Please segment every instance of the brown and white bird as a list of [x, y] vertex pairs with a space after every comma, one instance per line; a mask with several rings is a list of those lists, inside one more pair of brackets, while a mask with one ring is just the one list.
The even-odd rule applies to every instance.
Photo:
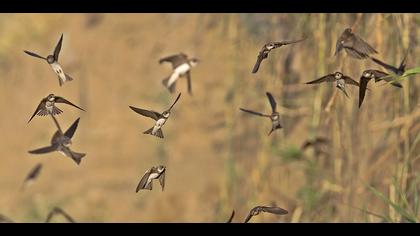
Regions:
[[175, 91], [175, 88], [177, 80], [181, 77], [186, 77], [187, 81], [188, 91], [191, 96], [192, 94], [191, 69], [196, 66], [199, 62], [199, 59], [195, 58], [188, 58], [188, 56], [184, 53], [180, 53], [178, 54], [173, 55], [160, 59], [159, 62], [161, 64], [167, 62], [171, 63], [173, 68], [173, 71], [169, 78], [164, 79], [162, 82], [165, 87], [172, 93]]
[[58, 96], [56, 96], [53, 94], [49, 94], [48, 96], [42, 99], [35, 111], [29, 120], [28, 123], [35, 117], [35, 115], [41, 116], [54, 115], [58, 115], [62, 113], [63, 111], [57, 107], [56, 108], [56, 103], [62, 103], [70, 105], [79, 109], [83, 111], [85, 111], [85, 110], [67, 100], [62, 97]]
[[282, 208], [277, 207], [265, 206], [257, 206], [253, 208], [252, 208], [250, 212], [246, 218], [244, 222], [244, 223], [248, 223], [252, 217], [258, 215], [262, 212], [265, 212], [278, 215], [284, 215], [288, 214], [288, 211]]
[[162, 129], [163, 126], [166, 122], [170, 115], [172, 109], [179, 99], [181, 95], [181, 93], [179, 93], [176, 99], [169, 109], [161, 113], [151, 110], [147, 110], [139, 108], [133, 106], [129, 106], [133, 111], [143, 116], [145, 116], [151, 118], [156, 121], [154, 126], [151, 128], [143, 132], [145, 134], [149, 134], [160, 138], [164, 138], [163, 132]]
[[74, 79], [71, 77], [63, 71], [62, 66], [58, 63], [59, 55], [61, 50], [63, 38], [63, 34], [62, 34], [59, 41], [56, 46], [52, 55], [49, 55], [46, 57], [41, 56], [36, 53], [25, 50], [24, 52], [29, 55], [35, 57], [45, 60], [46, 60], [53, 70], [58, 76], [59, 84], [61, 86], [67, 81], [71, 81]]
[[54, 207], [49, 213], [46, 218], [45, 223], [50, 223], [51, 221], [54, 216], [59, 214], [63, 216], [68, 222], [72, 223], [76, 223], [74, 219], [67, 213], [62, 209], [58, 207]]
[[336, 48], [335, 55], [337, 55], [343, 48], [347, 53], [347, 54], [354, 58], [359, 59], [363, 59], [368, 58], [370, 54], [378, 53], [375, 49], [358, 36], [354, 34], [351, 28], [346, 28], [344, 31], [337, 40], [336, 44]]
[[241, 111], [255, 115], [266, 117], [270, 118], [272, 122], [272, 128], [268, 134], [269, 135], [274, 131], [278, 129], [281, 129], [282, 127], [280, 123], [280, 117], [278, 112], [277, 111], [276, 107], [277, 105], [275, 100], [271, 93], [267, 92], [266, 93], [272, 109], [272, 113], [270, 115], [261, 113], [246, 109], [242, 108], [240, 108]]
[[257, 72], [259, 69], [261, 63], [264, 59], [268, 58], [268, 56], [271, 51], [272, 50], [280, 47], [286, 45], [297, 43], [302, 41], [306, 39], [307, 38], [305, 38], [298, 40], [294, 40], [275, 42], [270, 42], [265, 44], [261, 49], [257, 57], [257, 60], [253, 68], [252, 73], [257, 73]]
[[347, 97], [349, 97], [345, 89], [345, 85], [347, 84], [357, 86], [359, 87], [359, 83], [350, 77], [345, 75], [340, 72], [334, 72], [336, 73], [329, 74], [320, 78], [306, 83], [307, 84], [315, 84], [325, 82], [336, 82], [336, 87], [342, 91]]
[[143, 189], [152, 190], [152, 184], [154, 179], [159, 179], [160, 184], [163, 192], [165, 184], [165, 177], [166, 167], [162, 165], [159, 166], [150, 168], [150, 169], [146, 171], [138, 184], [136, 189], [136, 193]]
[[[365, 70], [362, 74], [361, 78], [360, 79], [359, 98], [359, 108], [360, 108], [364, 100], [368, 82], [372, 79], [376, 82], [378, 82], [382, 80], [389, 81], [387, 82], [392, 81], [392, 78], [386, 76], [390, 75], [386, 73], [378, 70]], [[401, 88], [403, 88], [401, 84], [397, 82], [393, 82], [390, 84], [396, 87]]]
[[69, 157], [78, 165], [79, 165], [82, 159], [86, 154], [84, 153], [79, 153], [75, 152], [70, 149], [70, 145], [73, 144], [71, 140], [77, 128], [80, 118], [78, 118], [69, 128], [64, 134], [61, 134], [60, 131], [56, 131], [51, 140], [51, 145], [49, 146], [29, 151], [29, 153], [34, 154], [44, 154], [56, 151], [67, 157]]
[[32, 168], [25, 178], [22, 185], [21, 189], [26, 188], [24, 187], [28, 186], [34, 182], [38, 177], [40, 173], [42, 168], [42, 164], [40, 163], [37, 164], [37, 165]]

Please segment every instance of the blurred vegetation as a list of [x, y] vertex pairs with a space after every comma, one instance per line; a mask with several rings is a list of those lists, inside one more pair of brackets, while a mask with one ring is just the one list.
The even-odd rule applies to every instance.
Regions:
[[[289, 214], [281, 217], [263, 214], [253, 218], [253, 222], [419, 222], [420, 109], [418, 68], [420, 64], [418, 43], [420, 14], [293, 14], [0, 14], [0, 107], [5, 113], [0, 124], [2, 136], [0, 175], [0, 213], [19, 221], [42, 222], [50, 209], [56, 205], [69, 210], [77, 222], [225, 222], [234, 208], [236, 213], [233, 223], [243, 221], [251, 208], [257, 205], [276, 205], [288, 210]], [[401, 80], [403, 88], [399, 89], [384, 83], [371, 83], [362, 108], [358, 108], [358, 88], [349, 88], [350, 100], [337, 90], [333, 84], [307, 85], [303, 83], [339, 70], [357, 80], [365, 69], [383, 69], [370, 61], [350, 59], [344, 52], [334, 58], [335, 42], [344, 29], [353, 25], [355, 32], [378, 51], [377, 57], [397, 67], [405, 51], [409, 47], [407, 71]], [[63, 106], [64, 113], [57, 118], [65, 128], [80, 115], [81, 120], [73, 141], [74, 151], [86, 151], [87, 155], [79, 167], [58, 153], [35, 157], [28, 154], [26, 150], [46, 145], [55, 131], [51, 120], [38, 117], [28, 126], [26, 122], [40, 100], [50, 93], [55, 93], [86, 109], [86, 114]], [[194, 96], [187, 95], [185, 79], [180, 79], [176, 89], [184, 93], [164, 128], [165, 141], [141, 134], [154, 123], [130, 111], [128, 105], [163, 111], [174, 98], [160, 83], [171, 71], [170, 66], [157, 64], [160, 57], [183, 51], [202, 60], [192, 71]], [[47, 64], [25, 55], [22, 51], [30, 49], [43, 55], [52, 52], [61, 32], [65, 35], [60, 60], [63, 67], [75, 80], [61, 88]], [[150, 167], [159, 164], [167, 165], [165, 192], [158, 189], [136, 194], [134, 190], [142, 174]], [[271, 92], [277, 101], [283, 127], [269, 136], [270, 120], [241, 114], [239, 106], [263, 112], [270, 111], [265, 91]], [[271, 52], [256, 74], [250, 74], [258, 52], [267, 41], [291, 40], [307, 37], [302, 43], [282, 47]], [[19, 192], [18, 187], [29, 169], [39, 160], [46, 165], [39, 179], [26, 192]], [[326, 137], [330, 142], [320, 154], [312, 148], [301, 150], [302, 143], [319, 136]]]

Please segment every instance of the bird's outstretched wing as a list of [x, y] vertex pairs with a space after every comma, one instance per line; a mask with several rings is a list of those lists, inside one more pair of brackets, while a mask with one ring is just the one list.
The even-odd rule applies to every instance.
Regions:
[[134, 107], [133, 106], [129, 106], [133, 111], [143, 116], [145, 116], [153, 119], [157, 121], [160, 117], [161, 119], [161, 114], [157, 112]]
[[175, 68], [182, 64], [187, 62], [188, 58], [188, 56], [187, 55], [183, 53], [178, 53], [180, 54], [177, 54], [166, 57], [160, 59], [159, 62], [161, 65], [164, 62], [170, 62], [172, 64], [173, 68]]
[[288, 214], [288, 211], [282, 208], [278, 207], [272, 207], [262, 206], [261, 209], [263, 212], [266, 212], [279, 215], [283, 215]]
[[242, 108], [240, 108], [241, 111], [246, 112], [251, 114], [260, 116], [265, 117], [271, 117], [268, 115], [257, 112], [249, 110]]
[[274, 98], [271, 93], [267, 92], [266, 93], [266, 94], [269, 100], [272, 110], [272, 112], [276, 112], [276, 102]]
[[332, 82], [336, 81], [334, 75], [335, 74], [329, 74], [327, 75], [322, 77], [318, 79], [308, 82], [305, 83], [307, 84], [312, 84], [326, 82]]
[[145, 187], [145, 183], [146, 184], [150, 174], [150, 170], [146, 171], [145, 173], [139, 182], [136, 188], [136, 193], [138, 192]]
[[159, 177], [159, 181], [163, 192], [165, 185], [165, 172], [163, 172]]
[[32, 116], [30, 118], [28, 122], [29, 123], [35, 116], [36, 115], [40, 112], [40, 110], [44, 109], [45, 103], [45, 99], [42, 99], [41, 102], [40, 102]]
[[49, 146], [33, 150], [28, 151], [29, 153], [34, 154], [43, 154], [51, 152], [56, 151], [57, 147], [54, 145], [50, 146]]
[[370, 80], [362, 76], [360, 79], [359, 94], [359, 108], [360, 108], [363, 102], [365, 96], [367, 85], [369, 81]]
[[55, 96], [55, 103], [64, 103], [70, 105], [79, 109], [83, 111], [85, 111], [85, 110], [78, 106], [65, 99], [64, 98], [59, 96]]
[[49, 223], [53, 217], [54, 216], [57, 214], [61, 214], [68, 222], [72, 223], [76, 223], [72, 217], [63, 210], [62, 209], [58, 207], [54, 207], [53, 210], [50, 211], [46, 218], [45, 223]]
[[263, 50], [261, 51], [260, 51], [257, 57], [257, 60], [253, 68], [252, 73], [256, 73], [259, 69], [261, 62], [266, 58], [267, 58], [268, 53], [267, 53]]
[[59, 41], [56, 46], [54, 50], [54, 54], [53, 54], [55, 61], [58, 61], [60, 51], [61, 51], [62, 44], [63, 38], [63, 34], [62, 34], [59, 40]]
[[280, 47], [285, 45], [297, 43], [305, 40], [307, 38], [301, 38], [303, 39], [295, 40], [287, 40], [276, 42], [274, 43], [275, 47], [275, 48]]
[[31, 56], [46, 60], [48, 60], [46, 58], [37, 54], [36, 53], [24, 50], [25, 53]]
[[78, 126], [78, 125], [80, 118], [79, 118], [65, 131], [64, 135], [69, 138], [71, 139], [73, 136]]
[[348, 76], [343, 76], [343, 80], [344, 79], [346, 84], [357, 86], [359, 87], [359, 83], [350, 77]]
[[370, 57], [372, 61], [385, 68], [385, 69], [394, 73], [397, 74], [399, 70], [395, 67], [384, 62], [376, 58], [372, 57]]
[[192, 88], [191, 75], [190, 71], [187, 71], [186, 74], [187, 84], [188, 88], [187, 86], [189, 94], [192, 95]]
[[179, 99], [181, 95], [181, 93], [179, 93], [177, 97], [173, 103], [168, 110], [170, 111], [172, 109]]

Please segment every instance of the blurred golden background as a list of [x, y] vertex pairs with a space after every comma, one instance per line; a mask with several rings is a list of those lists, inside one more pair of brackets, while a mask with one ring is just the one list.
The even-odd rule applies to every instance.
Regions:
[[[257, 205], [276, 205], [290, 211], [286, 216], [263, 214], [253, 218], [251, 222], [394, 222], [419, 221], [418, 202], [420, 151], [420, 134], [419, 78], [410, 78], [402, 81], [403, 89], [371, 82], [363, 106], [358, 109], [358, 88], [347, 88], [351, 99], [338, 92], [334, 84], [307, 85], [303, 83], [336, 71], [341, 71], [358, 81], [364, 69], [383, 69], [369, 61], [350, 58], [343, 52], [334, 58], [335, 42], [345, 28], [355, 25], [355, 32], [379, 52], [377, 57], [398, 66], [407, 47], [411, 47], [407, 69], [420, 65], [418, 43], [420, 14], [0, 14], [0, 107], [3, 112], [0, 124], [1, 137], [0, 154], [0, 213], [20, 222], [42, 222], [54, 205], [63, 208], [78, 222], [225, 222], [234, 208], [237, 214], [232, 222], [242, 222], [251, 208]], [[177, 91], [183, 93], [164, 129], [165, 140], [141, 133], [153, 125], [153, 120], [138, 115], [129, 109], [129, 105], [163, 111], [172, 103], [176, 94], [171, 95], [160, 81], [171, 73], [170, 64], [158, 65], [159, 58], [181, 52], [199, 58], [202, 62], [192, 70], [193, 97], [187, 94], [185, 78], [178, 81]], [[87, 153], [80, 166], [57, 152], [45, 155], [29, 155], [28, 150], [48, 145], [56, 128], [50, 117], [38, 117], [26, 124], [41, 99], [50, 93], [63, 97], [88, 111], [83, 112], [65, 105], [58, 105], [65, 112], [57, 117], [63, 129], [67, 129], [75, 119], [82, 117], [73, 140], [72, 150]], [[22, 50], [31, 50], [45, 56], [52, 52], [62, 32], [64, 39], [59, 61], [65, 70], [75, 80], [59, 87], [57, 77], [46, 63], [24, 54]], [[271, 92], [277, 100], [283, 128], [267, 136], [272, 124], [268, 119], [250, 116], [239, 111], [239, 107], [265, 112], [271, 112], [265, 91]], [[152, 191], [134, 192], [138, 182], [147, 169], [160, 164], [167, 166], [165, 191], [156, 182]], [[309, 37], [304, 42], [275, 49], [262, 64], [257, 74], [250, 74], [258, 52], [266, 42], [298, 39], [304, 36]], [[317, 155], [311, 148], [303, 151], [299, 148], [307, 139], [323, 136], [330, 140], [325, 154]], [[23, 191], [18, 190], [28, 171], [39, 161], [45, 165], [37, 181]]]

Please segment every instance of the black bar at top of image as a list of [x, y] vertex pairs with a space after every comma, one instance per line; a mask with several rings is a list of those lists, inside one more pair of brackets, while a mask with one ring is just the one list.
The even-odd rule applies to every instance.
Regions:
[[195, 12], [199, 13], [220, 12], [279, 12], [335, 12], [339, 13], [352, 12], [413, 12], [420, 10], [415, 0], [401, 0], [397, 1], [385, 0], [161, 0], [157, 1], [149, 0], [105, 0], [101, 1], [97, 0], [77, 0], [69, 1], [47, 0], [23, 0], [19, 1], [6, 1], [2, 2], [1, 12], [43, 13], [46, 12], [79, 12], [83, 13], [92, 12], [107, 12], [111, 13], [128, 12], [175, 12], [184, 13]]

